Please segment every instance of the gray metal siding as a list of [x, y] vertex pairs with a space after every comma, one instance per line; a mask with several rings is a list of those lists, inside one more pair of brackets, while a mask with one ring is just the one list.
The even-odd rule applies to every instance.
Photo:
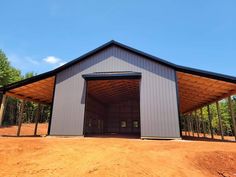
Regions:
[[83, 135], [84, 114], [86, 86], [84, 79], [82, 78], [82, 74], [86, 74], [96, 72], [123, 71], [127, 71], [142, 72], [140, 102], [141, 128], [141, 137], [176, 138], [180, 136], [179, 129], [178, 115], [176, 90], [175, 71], [173, 69], [146, 59], [133, 53], [120, 48], [113, 46], [102, 51], [84, 60], [57, 74], [53, 113], [52, 116], [51, 135]]

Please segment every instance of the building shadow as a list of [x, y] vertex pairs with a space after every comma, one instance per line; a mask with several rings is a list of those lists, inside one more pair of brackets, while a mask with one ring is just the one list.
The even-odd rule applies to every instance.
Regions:
[[136, 134], [89, 134], [84, 137], [100, 138], [110, 138], [125, 139], [140, 139], [140, 135]]

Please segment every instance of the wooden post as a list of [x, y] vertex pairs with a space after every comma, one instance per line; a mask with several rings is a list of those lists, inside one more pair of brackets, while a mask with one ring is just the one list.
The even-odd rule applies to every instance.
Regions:
[[224, 136], [222, 122], [222, 118], [220, 108], [219, 101], [216, 102], [217, 111], [219, 122], [219, 127], [221, 135], [221, 139], [224, 140]]
[[35, 125], [34, 136], [38, 135], [37, 134], [37, 132], [38, 122], [41, 114], [40, 113], [41, 109], [41, 105], [39, 102], [38, 106], [35, 119]]
[[209, 127], [212, 140], [213, 139], [214, 139], [213, 131], [212, 126], [212, 115], [211, 114], [210, 107], [211, 106], [207, 105], [208, 115], [209, 123]]
[[19, 116], [18, 125], [17, 136], [21, 135], [20, 134], [21, 127], [22, 123], [23, 113], [24, 112], [25, 100], [23, 100], [21, 104], [21, 108]]
[[190, 115], [189, 115], [187, 120], [188, 126], [188, 136], [190, 136], [191, 126], [190, 119]]
[[198, 137], [200, 137], [201, 133], [201, 123], [200, 116], [197, 115], [198, 127]]
[[201, 117], [203, 128], [203, 133], [205, 139], [206, 136], [206, 130], [205, 123], [203, 115], [203, 111], [201, 107], [200, 112], [201, 110]]
[[188, 134], [189, 128], [189, 123], [188, 119], [189, 117], [187, 113], [186, 118], [186, 136], [188, 136], [189, 132]]
[[185, 131], [186, 133], [185, 129], [186, 131], [185, 120], [185, 116], [183, 114], [181, 117], [181, 124], [183, 125], [182, 128], [181, 132], [182, 130], [182, 134], [183, 136]]
[[190, 126], [192, 130], [192, 135], [194, 138], [194, 128], [193, 119], [193, 115], [191, 111], [190, 115], [191, 115], [190, 119], [191, 118], [190, 122], [192, 123], [190, 125], [192, 126]]
[[187, 136], [187, 131], [188, 127], [187, 122], [187, 118], [188, 117], [184, 116], [184, 120], [185, 132], [185, 136]]
[[228, 100], [229, 106], [230, 114], [232, 121], [234, 134], [235, 140], [236, 142], [236, 126], [235, 115], [232, 103], [231, 99], [231, 95], [229, 98], [228, 96]]
[[1, 105], [0, 110], [0, 126], [2, 126], [2, 124], [4, 116], [5, 108], [7, 97], [5, 94], [3, 94], [2, 100], [1, 103], [0, 107]]
[[195, 116], [196, 128], [198, 139], [199, 137], [199, 122], [197, 114], [197, 110], [195, 110]]

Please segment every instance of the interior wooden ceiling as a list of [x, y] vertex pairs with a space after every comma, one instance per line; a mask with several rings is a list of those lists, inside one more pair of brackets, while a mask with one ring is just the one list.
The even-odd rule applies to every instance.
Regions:
[[208, 78], [181, 72], [177, 72], [178, 84], [179, 97], [180, 105], [180, 111], [181, 113], [185, 113], [193, 110], [222, 99], [228, 96], [236, 93], [236, 84], [218, 80]]
[[48, 78], [35, 82], [22, 86], [16, 88], [11, 90], [7, 91], [6, 95], [18, 98], [41, 103], [50, 104], [52, 101], [53, 94], [53, 90], [55, 78], [54, 76], [49, 78]]
[[88, 83], [88, 95], [105, 104], [108, 103], [114, 103], [123, 101], [128, 100], [135, 100], [139, 99], [139, 79], [123, 79], [121, 80], [99, 80], [87, 81]]

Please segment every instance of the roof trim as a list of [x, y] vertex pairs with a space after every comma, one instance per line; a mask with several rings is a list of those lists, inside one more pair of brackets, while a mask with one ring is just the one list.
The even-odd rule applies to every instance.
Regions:
[[178, 65], [172, 63], [165, 60], [149, 54], [133, 48], [113, 40], [111, 40], [103, 45], [79, 57], [69, 62], [64, 65], [57, 68], [51, 71], [35, 76], [31, 78], [27, 79], [14, 83], [5, 86], [0, 88], [0, 91], [4, 92], [11, 89], [31, 83], [49, 77], [54, 76], [58, 73], [66, 69], [75, 64], [80, 62], [97, 53], [109, 47], [113, 46], [117, 46], [123, 49], [134, 53], [140, 56], [142, 56], [148, 59], [158, 63], [172, 68], [176, 70], [177, 71], [196, 75], [213, 79], [225, 81], [227, 82], [236, 83], [236, 77], [207, 71]]
[[5, 92], [12, 89], [22, 86], [33, 83], [34, 82], [44, 79], [54, 76], [55, 76], [54, 70], [51, 71], [37, 75], [30, 78], [24, 79], [25, 80], [20, 80], [20, 81], [9, 84], [0, 88], [0, 92], [3, 91], [1, 92]]
[[177, 71], [190, 74], [196, 75], [209, 78], [212, 79], [219, 80], [232, 83], [236, 83], [236, 77], [228, 75], [226, 75], [218, 73], [208, 71], [204, 70], [197, 69], [183, 66], [177, 65], [176, 66], [176, 71]]
[[141, 77], [141, 73], [139, 72], [94, 72], [96, 73], [85, 74], [81, 76], [87, 81], [96, 80], [110, 80], [127, 79], [140, 79]]

